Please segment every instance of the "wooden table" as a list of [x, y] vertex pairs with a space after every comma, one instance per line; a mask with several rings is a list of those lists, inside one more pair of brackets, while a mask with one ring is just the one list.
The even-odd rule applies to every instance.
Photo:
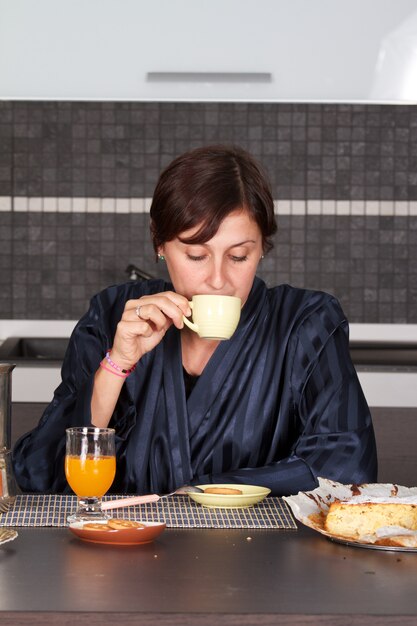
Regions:
[[105, 546], [82, 542], [65, 529], [19, 529], [17, 539], [0, 547], [0, 624], [5, 625], [36, 624], [85, 625], [198, 625], [237, 624], [241, 626], [283, 624], [324, 624], [338, 626], [356, 624], [417, 624], [417, 554], [353, 548], [333, 543], [306, 528], [294, 531], [188, 530], [167, 530], [152, 544], [130, 547]]

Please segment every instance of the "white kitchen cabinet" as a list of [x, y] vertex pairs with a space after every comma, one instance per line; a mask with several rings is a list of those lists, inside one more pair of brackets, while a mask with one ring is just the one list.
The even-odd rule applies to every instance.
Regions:
[[417, 102], [416, 58], [417, 40], [417, 9], [415, 0], [257, 0], [58, 0], [0, 0], [0, 99], [118, 100], [149, 101], [256, 101]]

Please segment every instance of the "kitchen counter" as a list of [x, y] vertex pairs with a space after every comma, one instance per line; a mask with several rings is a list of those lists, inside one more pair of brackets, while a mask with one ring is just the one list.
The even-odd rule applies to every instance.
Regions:
[[[61, 381], [60, 371], [62, 362], [48, 360], [40, 362], [22, 362], [17, 364], [12, 376], [12, 401], [17, 402], [49, 402], [52, 398], [54, 391]], [[77, 321], [67, 320], [0, 320], [0, 345], [9, 337], [46, 337], [69, 338]]]

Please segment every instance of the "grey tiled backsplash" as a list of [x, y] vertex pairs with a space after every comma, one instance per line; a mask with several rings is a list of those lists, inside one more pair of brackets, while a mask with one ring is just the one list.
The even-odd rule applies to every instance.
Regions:
[[[263, 163], [271, 180], [274, 198], [278, 201], [278, 230], [273, 251], [261, 262], [259, 274], [271, 285], [282, 282], [329, 291], [338, 297], [351, 322], [417, 323], [417, 106], [165, 103], [0, 102], [0, 318], [77, 319], [85, 310], [92, 295], [105, 286], [128, 279], [125, 269], [131, 262], [153, 275], [166, 277], [164, 266], [155, 263], [149, 236], [149, 213], [129, 210], [129, 201], [151, 197], [160, 170], [181, 152], [208, 143], [234, 143], [248, 149]], [[126, 207], [120, 212], [97, 201], [96, 212], [76, 209], [91, 198], [124, 200]], [[305, 200], [314, 211], [305, 210]], [[343, 211], [329, 210], [335, 204]]]

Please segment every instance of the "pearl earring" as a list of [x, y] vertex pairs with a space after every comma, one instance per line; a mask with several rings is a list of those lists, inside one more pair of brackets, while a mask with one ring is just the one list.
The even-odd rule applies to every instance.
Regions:
[[158, 255], [158, 259], [161, 261], [165, 261], [165, 257], [163, 255], [159, 254]]

